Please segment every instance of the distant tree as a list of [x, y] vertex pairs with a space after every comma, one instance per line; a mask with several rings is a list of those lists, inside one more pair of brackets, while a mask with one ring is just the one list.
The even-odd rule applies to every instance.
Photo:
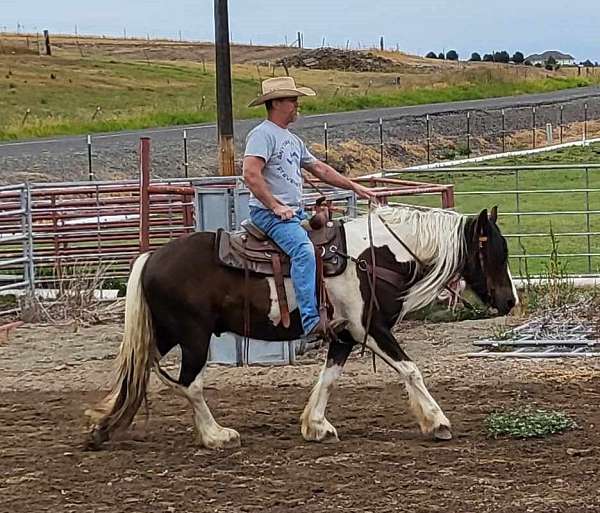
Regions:
[[440, 52], [438, 56], [438, 59], [443, 60], [445, 59], [444, 53]]
[[594, 67], [594, 63], [588, 59], [580, 64], [585, 67]]
[[437, 59], [437, 54], [435, 52], [431, 51], [424, 57], [432, 59]]
[[492, 54], [485, 54], [483, 57], [483, 61], [486, 62], [493, 62], [494, 60], [494, 58]]
[[470, 59], [469, 60], [473, 62], [479, 62], [482, 60], [480, 54], [476, 52], [473, 52]]
[[545, 64], [545, 69], [548, 70], [553, 70], [556, 68], [557, 62], [555, 58], [551, 55], [550, 55], [546, 61]]
[[532, 66], [532, 65], [531, 61], [527, 60], [525, 60], [524, 63], [525, 66]]
[[514, 53], [511, 60], [516, 64], [522, 64], [525, 60], [523, 53], [522, 53], [518, 51]]
[[493, 56], [493, 58], [494, 62], [504, 63], [508, 63], [510, 60], [510, 55], [505, 51], [501, 51], [499, 52], [495, 52]]
[[542, 68], [543, 67], [541, 63], [539, 62], [537, 62], [534, 66], [538, 68]]
[[459, 59], [459, 56], [457, 52], [455, 50], [451, 50], [447, 52], [446, 57], [447, 60], [456, 61], [460, 60]]

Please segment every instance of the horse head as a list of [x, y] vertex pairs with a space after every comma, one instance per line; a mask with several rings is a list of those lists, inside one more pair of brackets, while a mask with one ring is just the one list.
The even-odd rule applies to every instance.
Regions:
[[497, 207], [493, 207], [489, 215], [486, 208], [476, 217], [470, 218], [465, 225], [465, 235], [467, 252], [465, 265], [462, 274], [467, 284], [485, 304], [497, 309], [500, 315], [506, 315], [518, 302], [518, 297], [508, 266], [508, 248], [507, 243], [497, 224]]

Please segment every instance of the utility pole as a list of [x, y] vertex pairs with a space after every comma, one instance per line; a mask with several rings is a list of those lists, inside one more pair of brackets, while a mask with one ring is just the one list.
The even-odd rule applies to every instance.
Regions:
[[227, 0], [214, 0], [215, 34], [216, 69], [216, 83], [217, 117], [219, 152], [218, 158], [219, 166], [219, 172], [221, 176], [235, 176], [234, 155], [233, 128], [232, 104], [231, 73], [229, 35], [228, 10]]

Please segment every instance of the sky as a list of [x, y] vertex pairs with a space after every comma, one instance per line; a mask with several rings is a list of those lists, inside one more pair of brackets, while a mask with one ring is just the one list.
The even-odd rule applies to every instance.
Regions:
[[[588, 59], [600, 62], [600, 38], [597, 33], [600, 16], [600, 0], [450, 0], [229, 0], [230, 28], [232, 41], [241, 43], [268, 44], [288, 44], [295, 40], [298, 30], [303, 33], [305, 47], [330, 46], [361, 48], [377, 46], [382, 35], [386, 47], [421, 55], [453, 49], [466, 59], [475, 51], [483, 54], [506, 49], [511, 55], [518, 50], [526, 55], [551, 50], [559, 50], [573, 55], [577, 61]], [[214, 37], [213, 0], [103, 0], [99, 2], [76, 0], [0, 0], [0, 30], [34, 32], [45, 29], [55, 32], [123, 36], [162, 37], [209, 41]]]

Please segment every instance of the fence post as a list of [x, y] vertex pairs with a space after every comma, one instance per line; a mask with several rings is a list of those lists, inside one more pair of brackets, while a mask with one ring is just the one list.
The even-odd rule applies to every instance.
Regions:
[[88, 177], [89, 181], [93, 181], [94, 179], [93, 169], [92, 164], [92, 144], [91, 135], [87, 135], [87, 142], [88, 164]]
[[140, 140], [139, 152], [140, 164], [140, 228], [139, 249], [140, 253], [148, 252], [149, 248], [149, 194], [150, 172], [150, 138], [143, 136]]
[[[521, 219], [520, 198], [520, 193], [519, 195], [520, 187], [520, 183], [519, 168], [515, 168], [515, 194], [517, 219], [517, 223], [519, 234], [521, 233]], [[522, 277], [522, 266], [523, 260], [520, 256], [518, 260], [519, 269], [519, 273]], [[521, 237], [517, 238], [519, 246], [522, 250], [523, 246]]]
[[53, 54], [52, 53], [49, 32], [46, 28], [43, 32], [45, 44], [46, 55], [50, 56]]
[[506, 140], [505, 119], [505, 110], [503, 109], [501, 110], [502, 120], [502, 129], [501, 133], [502, 137], [502, 152], [505, 153], [506, 151]]
[[470, 123], [470, 112], [466, 112], [466, 124], [467, 122], [466, 129], [466, 144], [467, 156], [469, 157], [471, 154], [471, 144]]
[[561, 103], [560, 108], [560, 144], [564, 143], [563, 142], [563, 109], [564, 107]]
[[325, 162], [328, 163], [328, 126], [327, 122], [324, 122], [324, 137], [325, 157]]
[[588, 113], [588, 105], [586, 102], [584, 105], [584, 129], [583, 138], [584, 142], [587, 141], [587, 133]]
[[536, 147], [536, 106], [532, 107], [532, 148], [535, 149]]
[[28, 236], [23, 245], [23, 256], [26, 260], [23, 265], [24, 277], [28, 284], [29, 293], [33, 296], [35, 289], [35, 269], [34, 260], [33, 237], [32, 214], [32, 197], [30, 183], [27, 181], [24, 189], [21, 193], [21, 206], [23, 211], [22, 218], [22, 230]]
[[430, 146], [431, 146], [430, 139], [430, 118], [428, 113], [426, 116], [426, 122], [427, 142], [427, 162], [429, 165], [431, 161]]
[[380, 169], [383, 173], [384, 167], [384, 152], [383, 131], [383, 121], [381, 117], [379, 119], [379, 135], [380, 145]]
[[586, 221], [587, 241], [588, 263], [588, 271], [590, 275], [594, 271], [592, 270], [591, 241], [591, 237], [590, 232], [591, 232], [590, 209], [590, 204], [589, 191], [590, 187], [589, 176], [589, 169], [587, 166], [585, 169], [585, 185], [586, 193], [585, 191], [586, 205]]
[[188, 165], [189, 167], [188, 158], [187, 137], [187, 131], [185, 128], [183, 131], [183, 139], [184, 161], [184, 170], [185, 178], [188, 178]]

